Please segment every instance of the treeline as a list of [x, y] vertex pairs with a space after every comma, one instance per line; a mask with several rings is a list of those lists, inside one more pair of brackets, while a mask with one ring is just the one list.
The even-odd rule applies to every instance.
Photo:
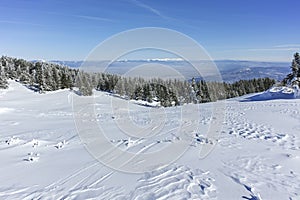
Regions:
[[25, 60], [2, 56], [0, 59], [0, 88], [7, 88], [8, 86], [7, 79], [17, 80], [25, 85], [29, 88], [36, 91], [40, 92], [49, 91], [54, 91], [60, 89], [71, 88], [75, 86], [75, 82], [77, 75], [78, 77], [79, 70], [71, 69], [65, 66], [54, 64], [42, 62], [29, 62]]
[[29, 88], [38, 92], [42, 93], [46, 91], [51, 91], [68, 88], [73, 89], [73, 87], [78, 88], [78, 93], [85, 96], [92, 95], [93, 89], [104, 91], [115, 94], [128, 99], [143, 100], [149, 102], [157, 101], [163, 106], [172, 106], [181, 105], [187, 103], [202, 103], [235, 97], [251, 93], [264, 91], [276, 83], [273, 79], [263, 78], [248, 80], [243, 80], [233, 83], [208, 82], [201, 80], [196, 82], [194, 78], [190, 81], [170, 80], [165, 80], [158, 78], [147, 80], [136, 77], [123, 77], [118, 75], [103, 73], [87, 73], [77, 69], [72, 69], [66, 66], [62, 66], [57, 64], [41, 62], [29, 62], [25, 60], [2, 56], [0, 60], [0, 88], [8, 88], [7, 78], [19, 81]]

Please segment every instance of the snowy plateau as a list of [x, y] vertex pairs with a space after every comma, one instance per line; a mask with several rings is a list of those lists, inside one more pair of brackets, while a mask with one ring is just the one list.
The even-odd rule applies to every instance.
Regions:
[[[96, 121], [106, 134], [111, 143], [124, 151], [144, 153], [156, 151], [182, 139], [177, 134], [176, 128], [182, 123], [186, 123], [191, 127], [198, 127], [196, 131], [188, 133], [190, 142], [189, 148], [175, 161], [155, 170], [142, 173], [128, 173], [112, 169], [97, 161], [86, 149], [77, 132], [73, 116], [72, 99], [75, 94], [68, 90], [62, 90], [40, 94], [32, 91], [14, 81], [9, 81], [9, 89], [0, 89], [0, 199], [138, 199], [209, 199], [232, 200], [238, 199], [259, 200], [295, 200], [300, 198], [300, 99], [291, 98], [287, 99], [279, 95], [294, 95], [292, 91], [282, 88], [275, 88], [265, 93], [249, 95], [237, 98], [220, 101], [225, 107], [218, 108], [219, 103], [191, 104], [182, 106], [165, 108], [155, 108], [130, 101], [126, 102], [129, 112], [112, 113], [111, 101], [122, 103], [126, 101], [103, 92], [95, 92], [95, 97], [75, 97], [79, 98], [96, 98], [100, 101], [93, 105], [95, 111]], [[116, 120], [126, 120], [130, 117], [130, 122], [142, 126], [147, 126], [151, 121], [149, 114], [153, 109], [162, 110], [166, 116], [163, 127], [159, 134], [140, 139], [132, 137], [121, 132], [115, 124]], [[214, 126], [212, 114], [212, 108], [223, 114], [220, 128], [217, 137], [211, 138], [206, 133], [210, 126]], [[201, 151], [204, 146], [212, 147], [212, 151], [207, 156], [200, 158]], [[181, 116], [182, 108], [195, 111], [182, 120]]]

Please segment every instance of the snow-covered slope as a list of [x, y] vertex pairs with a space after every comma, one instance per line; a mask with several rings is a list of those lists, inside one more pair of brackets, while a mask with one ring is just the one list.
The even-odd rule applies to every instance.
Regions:
[[[300, 99], [288, 99], [268, 101], [250, 101], [246, 97], [231, 99], [224, 102], [226, 106], [224, 118], [218, 138], [210, 138], [204, 133], [214, 120], [211, 114], [212, 107], [218, 104], [212, 103], [197, 105], [187, 105], [188, 110], [194, 110], [190, 114], [190, 118], [185, 118], [185, 123], [192, 127], [198, 127], [197, 131], [188, 133], [191, 142], [187, 151], [176, 161], [169, 165], [150, 172], [135, 174], [117, 171], [105, 166], [93, 158], [85, 148], [76, 131], [73, 117], [72, 102], [72, 92], [65, 90], [43, 94], [37, 94], [14, 82], [10, 82], [10, 89], [0, 91], [0, 199], [181, 199], [294, 199], [300, 199], [300, 122]], [[111, 102], [122, 103], [126, 101], [97, 91], [96, 95], [99, 101], [94, 106], [96, 120], [106, 133], [111, 142], [119, 148], [125, 151], [136, 152], [146, 152], [156, 151], [177, 141], [182, 139], [177, 135], [175, 130], [181, 119], [182, 107], [164, 108], [165, 118], [165, 125], [159, 134], [140, 140], [124, 134], [120, 130], [115, 124], [116, 120], [123, 121], [129, 113], [133, 122], [141, 126], [149, 124], [149, 111], [160, 108], [143, 107], [132, 102], [127, 103], [131, 111], [115, 114], [111, 109]], [[203, 145], [213, 145], [217, 145], [207, 157], [201, 159], [199, 155]], [[194, 115], [198, 116], [196, 121]]]

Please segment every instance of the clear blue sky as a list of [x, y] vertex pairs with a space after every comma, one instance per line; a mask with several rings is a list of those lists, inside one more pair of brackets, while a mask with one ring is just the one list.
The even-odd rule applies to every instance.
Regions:
[[114, 34], [130, 29], [144, 27], [162, 27], [172, 29], [184, 33], [199, 42], [209, 53], [213, 59], [227, 59], [273, 61], [290, 61], [293, 53], [300, 50], [300, 28], [299, 24], [300, 6], [300, 0], [190, 0], [184, 1], [162, 0], [41, 0], [0, 0], [0, 54], [28, 59], [40, 59], [81, 60], [85, 58], [92, 49], [102, 41]]

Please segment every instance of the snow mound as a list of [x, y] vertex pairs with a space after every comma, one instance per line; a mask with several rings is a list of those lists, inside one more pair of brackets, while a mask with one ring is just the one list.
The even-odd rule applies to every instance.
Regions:
[[296, 85], [292, 87], [280, 86], [282, 87], [273, 87], [266, 91], [257, 95], [250, 97], [251, 100], [260, 101], [258, 100], [263, 100], [282, 99], [293, 99], [300, 98], [300, 90], [298, 86]]
[[162, 106], [160, 104], [160, 102], [154, 101], [152, 103], [146, 102], [148, 101], [138, 100], [131, 100], [129, 101], [138, 105], [149, 107], [158, 107]]

